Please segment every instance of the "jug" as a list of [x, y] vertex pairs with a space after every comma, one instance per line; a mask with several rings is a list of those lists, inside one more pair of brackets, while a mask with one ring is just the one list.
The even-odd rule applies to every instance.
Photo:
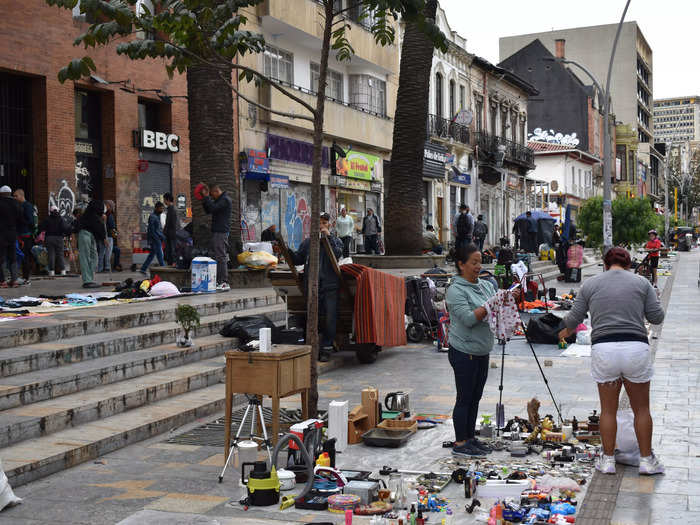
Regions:
[[386, 395], [384, 402], [385, 409], [389, 411], [409, 412], [409, 397], [407, 393], [401, 392], [393, 392]]

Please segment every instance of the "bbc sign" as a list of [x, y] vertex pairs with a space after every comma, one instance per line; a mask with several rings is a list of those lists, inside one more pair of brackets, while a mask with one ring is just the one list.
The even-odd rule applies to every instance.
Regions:
[[163, 151], [169, 151], [175, 153], [179, 151], [179, 136], [175, 134], [171, 134], [143, 129], [142, 129], [134, 132], [135, 145], [140, 149]]

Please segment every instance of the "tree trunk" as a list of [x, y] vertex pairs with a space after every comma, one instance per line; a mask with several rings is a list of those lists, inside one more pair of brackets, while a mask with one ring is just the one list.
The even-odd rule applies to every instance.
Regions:
[[317, 365], [319, 352], [318, 307], [319, 289], [318, 291], [320, 237], [321, 189], [322, 154], [325, 101], [325, 93], [327, 82], [327, 74], [333, 16], [333, 0], [324, 0], [323, 4], [324, 16], [324, 28], [319, 69], [319, 81], [314, 119], [312, 173], [310, 247], [308, 284], [306, 340], [312, 347], [311, 374], [311, 385], [309, 397], [309, 415], [314, 418], [318, 413], [318, 369]]
[[[190, 143], [190, 182], [192, 201], [193, 242], [196, 248], [209, 249], [211, 238], [211, 218], [206, 216], [201, 203], [194, 196], [194, 189], [201, 181], [210, 186], [217, 184], [228, 194], [232, 201], [231, 232], [229, 239], [232, 252], [240, 243], [240, 207], [239, 184], [235, 173], [234, 152], [234, 127], [232, 90], [221, 76], [222, 70], [205, 64], [191, 65], [187, 70], [189, 135]], [[229, 70], [228, 75], [230, 80], [231, 74]]]
[[[385, 199], [385, 244], [388, 255], [421, 255], [423, 203], [424, 192], [422, 179], [425, 141], [427, 136], [427, 122], [429, 107], [429, 91], [433, 52], [434, 47], [427, 35], [417, 26], [409, 23], [406, 27], [401, 53], [400, 71], [396, 110], [394, 122], [393, 143], [389, 174], [385, 179], [386, 190]], [[438, 0], [427, 0], [425, 10], [426, 18], [435, 19]]]

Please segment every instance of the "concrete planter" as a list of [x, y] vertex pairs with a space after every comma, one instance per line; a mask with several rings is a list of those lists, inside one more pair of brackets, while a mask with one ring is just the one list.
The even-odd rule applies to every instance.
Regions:
[[[232, 289], [237, 289], [258, 288], [271, 287], [271, 283], [265, 274], [265, 270], [235, 269], [229, 269], [229, 284]], [[188, 291], [191, 286], [191, 271], [169, 267], [151, 266], [149, 269], [151, 277], [157, 274], [162, 280], [171, 282], [182, 291]]]
[[445, 255], [429, 255], [407, 256], [391, 256], [369, 255], [356, 254], [351, 256], [354, 263], [377, 269], [390, 269], [411, 268], [428, 269], [437, 266], [443, 267], [445, 263]]

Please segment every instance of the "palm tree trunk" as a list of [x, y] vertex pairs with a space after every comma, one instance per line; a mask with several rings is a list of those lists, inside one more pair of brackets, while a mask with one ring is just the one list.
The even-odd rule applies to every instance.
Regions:
[[[424, 145], [427, 135], [426, 126], [429, 108], [429, 91], [433, 52], [433, 44], [425, 33], [417, 26], [409, 23], [406, 27], [401, 53], [400, 74], [394, 125], [392, 154], [389, 173], [385, 180], [386, 187], [385, 204], [385, 242], [386, 250], [389, 255], [419, 255], [421, 251], [422, 219], [424, 190], [422, 180], [424, 153]], [[426, 18], [435, 19], [438, 0], [427, 0], [425, 10]]]
[[[234, 126], [232, 90], [221, 75], [222, 69], [202, 63], [190, 66], [187, 70], [189, 135], [190, 145], [190, 181], [192, 200], [193, 239], [195, 247], [207, 249], [210, 245], [211, 237], [210, 225], [212, 220], [207, 217], [200, 202], [194, 199], [194, 188], [201, 182], [211, 185], [218, 184], [228, 194], [232, 201], [231, 231], [229, 242], [233, 251], [240, 243], [240, 205], [239, 186], [235, 171], [234, 154]], [[229, 70], [228, 75], [230, 81], [231, 74]]]
[[306, 342], [312, 346], [311, 379], [311, 386], [309, 396], [309, 415], [314, 418], [318, 412], [318, 370], [317, 366], [319, 351], [318, 316], [319, 281], [320, 218], [322, 157], [325, 96], [333, 17], [333, 0], [324, 0], [323, 4], [324, 16], [324, 28], [319, 69], [319, 81], [314, 118], [312, 173], [311, 204], [310, 251], [308, 283], [307, 310]]

